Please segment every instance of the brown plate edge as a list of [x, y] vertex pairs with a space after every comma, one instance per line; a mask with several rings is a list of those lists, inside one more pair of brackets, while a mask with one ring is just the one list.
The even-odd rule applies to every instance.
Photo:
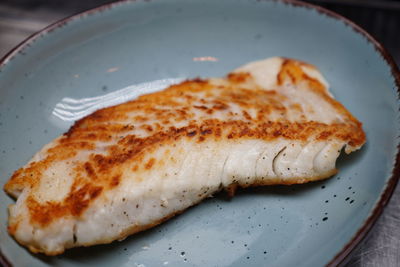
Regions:
[[[97, 14], [120, 5], [131, 2], [136, 2], [136, 0], [120, 0], [118, 1], [102, 5], [98, 7], [94, 8], [68, 16], [63, 19], [59, 20], [32, 34], [26, 38], [21, 42], [2, 57], [0, 59], [0, 74], [3, 68], [10, 62], [19, 54], [24, 54], [24, 49], [28, 47], [40, 38], [56, 30], [65, 26], [71, 22], [76, 20], [81, 19], [89, 15]], [[11, 262], [5, 255], [2, 251], [0, 246], [0, 266], [7, 267], [13, 267]]]
[[[347, 262], [348, 258], [347, 258], [353, 251], [364, 239], [370, 231], [383, 211], [390, 199], [395, 189], [400, 177], [400, 145], [398, 143], [394, 166], [392, 171], [392, 175], [386, 184], [386, 187], [380, 197], [372, 211], [359, 229], [354, 235], [334, 257], [326, 266], [332, 267], [335, 266], [342, 266]], [[400, 100], [399, 96], [400, 94], [400, 70], [392, 57], [380, 42], [379, 42], [357, 24], [341, 15], [319, 6], [295, 0], [272, 0], [275, 1], [280, 1], [294, 6], [298, 6], [313, 9], [319, 13], [343, 22], [347, 26], [351, 27], [354, 32], [363, 36], [367, 41], [373, 45], [375, 50], [381, 55], [382, 59], [386, 61], [391, 70], [391, 72], [397, 91], [397, 100]]]
[[[385, 189], [381, 195], [372, 212], [360, 228], [352, 238], [334, 257], [326, 266], [336, 266], [341, 265], [345, 262], [347, 257], [364, 238], [371, 229], [383, 211], [390, 199], [395, 189], [400, 177], [400, 145], [398, 145], [395, 163], [392, 174], [386, 185]], [[361, 35], [370, 43], [374, 46], [375, 50], [379, 53], [389, 66], [396, 85], [399, 99], [400, 89], [400, 71], [391, 55], [387, 52], [385, 48], [367, 32], [358, 25], [350, 20], [332, 11], [316, 5], [296, 0], [262, 0], [265, 1], [273, 1], [280, 2], [297, 7], [301, 7], [314, 10], [319, 13], [338, 20], [342, 22], [347, 26], [351, 27], [356, 33]], [[23, 52], [24, 48], [28, 47], [32, 43], [39, 38], [57, 29], [67, 25], [72, 21], [91, 15], [105, 11], [119, 5], [122, 5], [128, 2], [135, 2], [135, 0], [120, 0], [115, 2], [107, 4], [73, 15], [67, 17], [50, 25], [28, 37], [4, 56], [0, 60], [0, 70], [18, 54]], [[0, 264], [6, 267], [13, 266], [0, 249]]]

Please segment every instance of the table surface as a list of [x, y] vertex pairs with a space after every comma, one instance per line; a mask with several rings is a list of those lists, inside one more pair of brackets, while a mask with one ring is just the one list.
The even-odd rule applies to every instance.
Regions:
[[[56, 0], [1, 0], [0, 5], [0, 58], [31, 34], [62, 18], [113, 1], [107, 0], [70, 0], [66, 1]], [[364, 28], [387, 48], [394, 58], [398, 65], [400, 65], [400, 1], [391, 0], [310, 0], [306, 2], [309, 2], [321, 5], [338, 13], [352, 20]], [[366, 238], [353, 254], [346, 266], [353, 267], [387, 266], [392, 267], [400, 266], [400, 187], [398, 186], [384, 212]]]

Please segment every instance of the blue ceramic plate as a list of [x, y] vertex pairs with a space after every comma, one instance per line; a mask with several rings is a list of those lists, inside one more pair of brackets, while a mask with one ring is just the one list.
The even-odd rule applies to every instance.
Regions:
[[329, 81], [333, 93], [364, 125], [368, 141], [361, 151], [341, 158], [338, 163], [340, 173], [326, 181], [291, 187], [268, 187], [241, 191], [233, 200], [227, 200], [222, 196], [210, 199], [156, 228], [130, 237], [123, 241], [94, 247], [73, 249], [60, 256], [52, 257], [31, 254], [7, 235], [7, 205], [13, 202], [5, 193], [0, 193], [0, 247], [5, 259], [14, 266], [242, 266], [319, 266], [340, 263], [362, 238], [382, 211], [398, 179], [398, 171], [395, 167], [399, 132], [399, 106], [396, 79], [398, 72], [379, 45], [351, 23], [319, 8], [293, 2], [241, 0], [189, 0], [154, 0], [150, 1], [124, 2], [99, 8], [60, 22], [35, 35], [10, 53], [0, 64], [0, 172], [1, 185], [5, 183], [13, 171], [25, 164], [35, 151], [68, 129], [73, 121], [102, 106], [120, 102], [144, 92], [160, 89], [183, 78], [221, 76], [236, 67], [247, 62], [273, 56], [283, 56], [303, 60], [316, 65]]

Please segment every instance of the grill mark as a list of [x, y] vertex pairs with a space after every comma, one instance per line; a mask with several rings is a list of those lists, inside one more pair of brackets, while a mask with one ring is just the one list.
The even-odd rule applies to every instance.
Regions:
[[118, 186], [120, 182], [121, 175], [115, 175], [111, 180], [110, 185], [109, 183], [110, 188], [112, 188]]
[[70, 215], [75, 216], [79, 216], [83, 211], [87, 209], [90, 203], [99, 196], [103, 189], [102, 187], [96, 186], [90, 184], [86, 184], [80, 188], [69, 193], [69, 195], [61, 202], [57, 202], [51, 201], [44, 203], [40, 203], [32, 196], [28, 196], [26, 201], [29, 208], [28, 210], [30, 214], [30, 222], [40, 224], [41, 226], [45, 226], [49, 224], [54, 220], [61, 217]]
[[149, 170], [150, 169], [151, 169], [155, 162], [155, 160], [156, 159], [152, 158], [145, 164], [145, 169]]
[[84, 165], [84, 168], [88, 176], [92, 179], [96, 179], [97, 177], [97, 176], [94, 169], [93, 169], [92, 165], [88, 162], [87, 161]]

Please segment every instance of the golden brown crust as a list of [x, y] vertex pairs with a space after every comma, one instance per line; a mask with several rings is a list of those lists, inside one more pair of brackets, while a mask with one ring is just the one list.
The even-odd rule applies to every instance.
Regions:
[[[243, 184], [233, 183], [224, 189], [230, 198], [235, 196], [238, 187], [243, 188], [260, 186], [275, 185], [286, 185], [288, 186], [296, 184], [302, 184], [306, 182], [323, 180], [337, 173], [337, 170], [333, 170], [326, 173], [313, 177], [299, 177], [288, 180], [276, 179], [271, 179], [265, 180], [261, 178], [256, 179], [255, 183], [249, 184]], [[87, 247], [92, 245], [107, 244], [112, 242], [116, 240], [122, 241], [127, 237], [133, 234], [150, 229], [184, 212], [187, 209], [183, 209], [175, 212], [149, 224], [143, 225], [133, 225], [123, 231], [116, 237], [111, 237], [108, 239], [97, 240], [93, 242], [89, 242], [81, 244], [81, 246]], [[38, 249], [34, 245], [29, 244], [29, 248], [33, 253], [44, 252]], [[63, 251], [51, 252], [44, 251], [45, 254], [49, 256], [54, 256], [63, 253]], [[204, 197], [196, 202], [192, 206], [199, 204], [208, 195], [204, 195]]]
[[[105, 192], [119, 185], [123, 168], [127, 166], [134, 172], [149, 170], [164, 163], [153, 158], [146, 158], [147, 154], [162, 145], [172, 144], [182, 138], [201, 143], [207, 139], [219, 140], [259, 139], [269, 141], [279, 138], [307, 141], [312, 135], [317, 140], [339, 139], [353, 146], [361, 146], [365, 141], [365, 136], [360, 123], [338, 102], [329, 96], [325, 87], [319, 81], [308, 76], [301, 69], [301, 63], [286, 59], [278, 75], [278, 84], [288, 81], [294, 84], [307, 83], [309, 88], [333, 106], [337, 112], [345, 118], [345, 122], [328, 124], [307, 120], [291, 122], [284, 118], [288, 110], [282, 103], [286, 97], [273, 90], [264, 90], [260, 88], [250, 89], [241, 85], [249, 80], [249, 74], [237, 73], [229, 75], [226, 84], [215, 86], [207, 81], [198, 79], [175, 85], [161, 92], [141, 96], [137, 99], [120, 105], [102, 109], [78, 121], [60, 138], [56, 144], [45, 152], [46, 157], [42, 160], [30, 163], [28, 167], [17, 170], [5, 186], [5, 190], [10, 193], [28, 186], [35, 191], [43, 174], [54, 162], [67, 161], [81, 152], [91, 153], [87, 161], [77, 163], [71, 171], [74, 181], [69, 193], [62, 201], [50, 201], [41, 203], [31, 194], [27, 200], [31, 223], [45, 226], [63, 216], [80, 216], [96, 198]], [[92, 152], [99, 144], [114, 143], [106, 146], [101, 154]], [[279, 113], [280, 119], [270, 120], [271, 113]], [[304, 113], [300, 105], [294, 104], [292, 108]], [[286, 183], [281, 180], [271, 181], [267, 184]], [[302, 179], [290, 181], [290, 183], [302, 183]], [[213, 115], [217, 113], [223, 115], [224, 120]], [[233, 106], [240, 107], [241, 112], [234, 111]], [[185, 126], [177, 127], [173, 126], [183, 122]]]

